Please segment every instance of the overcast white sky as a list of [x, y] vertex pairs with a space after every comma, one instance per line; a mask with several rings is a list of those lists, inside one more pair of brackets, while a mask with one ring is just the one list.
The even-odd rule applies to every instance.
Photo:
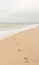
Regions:
[[37, 22], [38, 21], [39, 23], [39, 0], [0, 0], [0, 22]]

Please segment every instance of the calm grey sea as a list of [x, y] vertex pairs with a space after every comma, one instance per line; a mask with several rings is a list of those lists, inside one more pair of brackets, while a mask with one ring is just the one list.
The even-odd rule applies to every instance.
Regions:
[[28, 26], [26, 25], [36, 25], [38, 23], [0, 23], [0, 28], [3, 27], [1, 28], [6, 27], [12, 27], [17, 26], [24, 25]]
[[17, 29], [25, 28], [28, 29], [37, 27], [39, 24], [33, 23], [0, 23], [0, 30], [6, 30]]

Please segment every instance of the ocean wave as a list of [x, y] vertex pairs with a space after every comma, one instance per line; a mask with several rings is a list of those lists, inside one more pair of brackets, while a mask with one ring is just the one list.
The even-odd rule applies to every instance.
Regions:
[[39, 24], [35, 24], [33, 25], [24, 25], [13, 28], [15, 29], [11, 28], [7, 29], [3, 29], [1, 30], [0, 28], [0, 40], [7, 38], [10, 36], [15, 35], [17, 33], [27, 30], [34, 28], [37, 28], [39, 25]]

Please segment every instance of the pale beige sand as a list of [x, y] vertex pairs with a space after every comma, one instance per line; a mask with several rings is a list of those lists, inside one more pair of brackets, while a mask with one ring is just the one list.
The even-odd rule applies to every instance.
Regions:
[[0, 41], [0, 65], [39, 65], [39, 28], [37, 28], [35, 29], [28, 30], [20, 33], [18, 33], [6, 39]]

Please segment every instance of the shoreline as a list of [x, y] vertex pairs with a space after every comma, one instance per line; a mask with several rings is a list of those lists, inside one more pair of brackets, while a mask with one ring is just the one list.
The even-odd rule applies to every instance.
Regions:
[[0, 40], [5, 39], [11, 36], [21, 32], [26, 31], [31, 29], [38, 28], [39, 27], [39, 23], [38, 25], [34, 25], [30, 26], [30, 25], [26, 27], [27, 26], [25, 26], [21, 28], [21, 27], [13, 29], [12, 28], [8, 30], [0, 30]]

